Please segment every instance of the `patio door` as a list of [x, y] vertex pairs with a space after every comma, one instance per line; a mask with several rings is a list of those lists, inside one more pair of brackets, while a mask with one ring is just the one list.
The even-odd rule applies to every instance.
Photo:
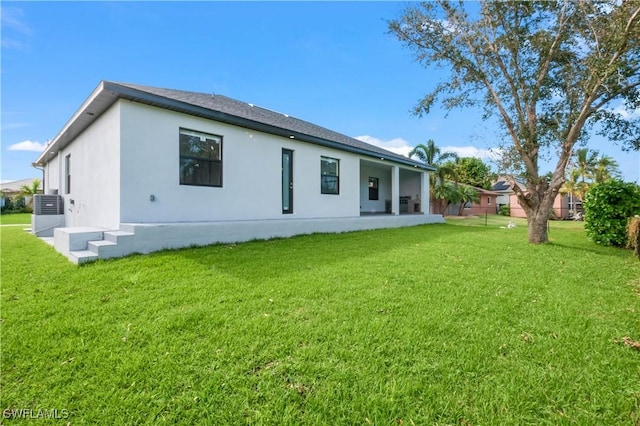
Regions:
[[282, 214], [293, 214], [293, 151], [288, 149], [282, 149]]

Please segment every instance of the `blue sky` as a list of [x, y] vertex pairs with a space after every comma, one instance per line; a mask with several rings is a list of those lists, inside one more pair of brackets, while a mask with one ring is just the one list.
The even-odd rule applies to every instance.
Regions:
[[[1, 79], [2, 170], [0, 178], [4, 181], [41, 176], [40, 172], [30, 167], [44, 144], [55, 136], [101, 80], [106, 80], [209, 93], [214, 92], [288, 114], [401, 153], [406, 153], [412, 146], [433, 139], [438, 146], [461, 154], [479, 156], [488, 161], [489, 150], [499, 145], [500, 137], [491, 124], [481, 120], [479, 111], [461, 110], [447, 115], [436, 109], [429, 116], [418, 118], [409, 113], [420, 98], [447, 76], [442, 70], [425, 68], [414, 61], [411, 52], [387, 32], [387, 21], [399, 16], [407, 3], [397, 2], [3, 2], [1, 7], [2, 24]], [[625, 181], [640, 181], [640, 152], [623, 153], [618, 147], [595, 140], [589, 146], [618, 160]]]

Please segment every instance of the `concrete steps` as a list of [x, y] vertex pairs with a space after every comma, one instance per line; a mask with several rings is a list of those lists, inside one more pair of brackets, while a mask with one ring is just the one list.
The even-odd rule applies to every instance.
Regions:
[[120, 230], [114, 230], [110, 231], [97, 228], [56, 228], [54, 237], [56, 249], [67, 257], [73, 263], [80, 264], [94, 261], [100, 259], [104, 259], [124, 256], [130, 253], [135, 235], [131, 232]]
[[81, 264], [91, 262], [98, 260], [98, 256], [96, 253], [89, 250], [77, 250], [69, 252], [68, 256], [69, 260], [76, 264]]

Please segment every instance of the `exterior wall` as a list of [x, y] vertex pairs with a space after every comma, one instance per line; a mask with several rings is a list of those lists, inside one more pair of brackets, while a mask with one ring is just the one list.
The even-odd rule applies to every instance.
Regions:
[[511, 193], [510, 198], [510, 216], [512, 217], [523, 218], [527, 218], [526, 213], [519, 203], [516, 195]]
[[421, 177], [422, 173], [403, 169], [401, 167], [400, 172], [400, 196], [410, 196], [414, 200], [420, 199], [421, 195]]
[[[384, 213], [386, 210], [386, 200], [391, 200], [391, 176], [389, 167], [375, 166], [370, 163], [361, 163], [360, 170], [360, 211], [368, 213]], [[379, 179], [378, 200], [369, 200], [368, 181], [369, 177], [374, 177]]]
[[[58, 193], [64, 197], [65, 219], [65, 226], [71, 227], [91, 226], [118, 229], [120, 222], [120, 183], [118, 171], [120, 166], [120, 109], [117, 103], [106, 111], [88, 128], [83, 132], [70, 144], [58, 153], [56, 161], [48, 162], [46, 173], [49, 182], [45, 185], [50, 189], [58, 189]], [[71, 192], [65, 195], [65, 157], [71, 154]]]
[[480, 210], [480, 212], [475, 214], [484, 214], [485, 212], [489, 214], [496, 214], [497, 212], [496, 196], [488, 194], [480, 194], [480, 202], [476, 204], [474, 203], [473, 207]]
[[[554, 201], [553, 210], [556, 218], [561, 219], [565, 219], [569, 217], [568, 197], [558, 194]], [[510, 195], [510, 216], [512, 217], [527, 218], [526, 214], [524, 210], [520, 205], [515, 194]]]
[[[186, 222], [267, 219], [349, 217], [359, 216], [360, 184], [360, 158], [352, 154], [192, 116], [122, 100], [117, 103], [121, 110], [121, 222]], [[223, 187], [188, 186], [179, 184], [179, 128], [183, 128], [222, 136]], [[293, 173], [294, 179], [293, 214], [282, 214], [282, 192], [281, 157], [283, 148], [293, 150]], [[340, 160], [340, 195], [320, 194], [320, 159], [322, 155]]]
[[379, 216], [374, 215], [362, 217], [274, 220], [269, 222], [261, 221], [247, 221], [153, 224], [124, 224], [122, 229], [127, 232], [131, 232], [134, 236], [115, 257], [124, 256], [131, 253], [147, 253], [169, 248], [179, 248], [194, 245], [206, 245], [216, 243], [226, 243], [241, 242], [256, 239], [285, 238], [297, 235], [317, 233], [332, 233], [413, 226], [438, 223], [444, 223], [443, 217], [439, 215], [425, 215]]
[[[497, 212], [496, 195], [479, 193], [479, 202], [475, 203], [472, 203], [471, 207], [464, 207], [462, 214], [464, 216], [476, 216], [488, 214], [494, 214]], [[455, 205], [451, 205], [447, 210], [447, 214], [458, 215], [460, 211], [460, 204], [456, 203]], [[489, 203], [489, 199], [491, 200]]]
[[57, 194], [62, 194], [62, 190], [60, 190], [60, 177], [59, 154], [57, 155], [52, 155], [53, 159], [52, 159], [45, 165], [44, 170], [44, 190], [44, 194], [52, 195]]
[[569, 197], [559, 194], [555, 198], [553, 207], [554, 213], [556, 218], [561, 219], [565, 219], [569, 218]]
[[496, 197], [496, 203], [498, 206], [503, 205], [510, 205], [510, 194], [504, 193], [502, 193]]

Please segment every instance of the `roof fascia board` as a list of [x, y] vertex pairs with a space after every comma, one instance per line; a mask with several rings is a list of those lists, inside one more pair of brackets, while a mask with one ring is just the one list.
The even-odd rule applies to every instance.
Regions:
[[107, 82], [105, 86], [106, 89], [117, 93], [126, 99], [164, 107], [168, 109], [218, 121], [250, 129], [319, 145], [383, 160], [429, 171], [435, 171], [435, 168], [415, 162], [409, 159], [405, 161], [392, 157], [386, 157], [381, 154], [316, 137], [259, 122], [206, 108], [131, 88]]
[[[107, 81], [102, 81], [80, 107], [54, 139], [39, 156], [33, 164], [41, 166], [48, 162], [48, 155], [51, 151], [56, 152], [60, 149], [67, 131], [73, 126], [77, 119], [83, 115], [97, 99], [107, 91], [115, 95], [114, 102], [118, 99], [123, 99], [159, 107], [205, 118], [250, 129], [310, 143], [357, 154], [376, 159], [428, 171], [436, 171], [433, 167], [410, 160], [404, 160], [359, 148], [353, 147], [310, 135], [291, 131], [286, 129], [199, 106], [142, 91]], [[101, 114], [96, 114], [86, 125], [90, 125]]]
[[46, 159], [49, 152], [58, 150], [62, 137], [82, 114], [84, 114], [87, 109], [103, 91], [106, 83], [103, 80], [92, 92], [60, 131], [49, 145], [43, 151], [33, 164], [36, 165], [44, 165], [48, 160]]

